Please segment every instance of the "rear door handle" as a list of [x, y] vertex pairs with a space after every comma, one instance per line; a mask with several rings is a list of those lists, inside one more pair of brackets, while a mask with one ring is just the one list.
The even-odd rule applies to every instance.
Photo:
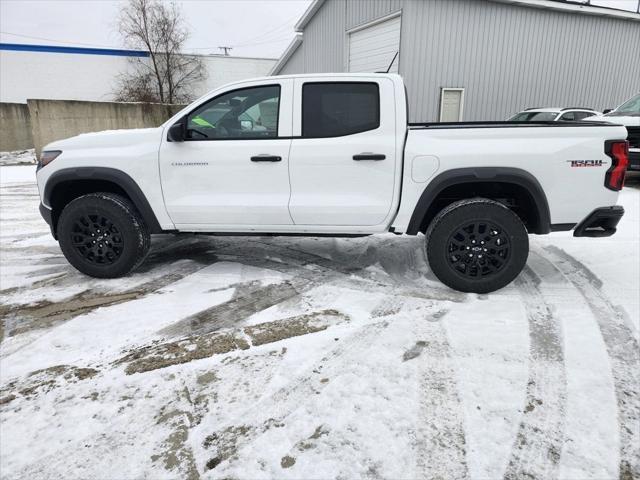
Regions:
[[283, 159], [279, 156], [275, 156], [266, 154], [261, 154], [263, 155], [252, 156], [251, 159], [252, 162], [278, 162], [282, 160]]
[[367, 152], [363, 152], [363, 153], [355, 155], [352, 156], [353, 160], [358, 161], [367, 160], [380, 161], [385, 159], [387, 157], [383, 154], [378, 154]]

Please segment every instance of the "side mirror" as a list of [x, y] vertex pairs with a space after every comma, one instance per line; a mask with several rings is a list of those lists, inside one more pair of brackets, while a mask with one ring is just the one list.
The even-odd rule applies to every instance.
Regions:
[[603, 114], [606, 114], [611, 112], [613, 110], [611, 109], [604, 109], [603, 112]]
[[253, 130], [253, 122], [250, 120], [240, 120], [241, 130], [245, 131], [249, 131]]
[[174, 124], [168, 129], [167, 140], [171, 142], [183, 142], [185, 135], [184, 130], [185, 132], [185, 128], [184, 120], [180, 120], [180, 121]]

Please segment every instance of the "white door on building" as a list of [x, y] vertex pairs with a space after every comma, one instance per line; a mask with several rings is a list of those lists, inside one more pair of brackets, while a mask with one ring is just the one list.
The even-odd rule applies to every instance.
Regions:
[[440, 114], [440, 122], [458, 122], [462, 120], [464, 89], [460, 88], [443, 88], [441, 91]]
[[401, 15], [396, 15], [395, 17], [382, 21], [377, 21], [350, 31], [349, 36], [349, 72], [385, 72], [393, 61], [389, 73], [398, 73], [401, 25]]

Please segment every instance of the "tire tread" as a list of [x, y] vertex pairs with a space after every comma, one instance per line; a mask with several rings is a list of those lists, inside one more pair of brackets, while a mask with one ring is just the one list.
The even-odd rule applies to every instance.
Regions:
[[[483, 197], [475, 197], [454, 202], [443, 208], [434, 218], [429, 225], [425, 234], [425, 252], [433, 273], [444, 283], [450, 287], [460, 291], [479, 293], [488, 293], [499, 289], [510, 283], [519, 273], [524, 266], [528, 253], [528, 238], [526, 229], [521, 219], [510, 209], [502, 203]], [[505, 272], [481, 282], [473, 283], [450, 276], [433, 260], [437, 254], [436, 250], [436, 242], [432, 241], [434, 234], [439, 235], [438, 229], [451, 215], [456, 214], [458, 210], [471, 208], [473, 207], [484, 207], [488, 209], [498, 208], [509, 218], [516, 221], [521, 227], [521, 232], [513, 232], [522, 238], [522, 244], [514, 244], [512, 249], [524, 249], [526, 253], [522, 261], [522, 252], [520, 252], [520, 258], [514, 261], [521, 264], [513, 278], [505, 277]]]
[[[143, 263], [149, 252], [151, 242], [149, 229], [142, 217], [130, 200], [123, 196], [115, 193], [107, 192], [96, 192], [83, 195], [71, 201], [62, 211], [58, 228], [63, 224], [63, 218], [67, 210], [81, 203], [85, 203], [97, 200], [102, 203], [109, 204], [122, 212], [123, 216], [131, 223], [137, 235], [135, 260], [125, 267], [120, 269], [114, 274], [107, 271], [96, 274], [80, 267], [70, 260], [61, 244], [64, 254], [74, 267], [88, 275], [103, 278], [111, 278], [125, 276], [137, 268]], [[61, 238], [60, 233], [57, 237]]]

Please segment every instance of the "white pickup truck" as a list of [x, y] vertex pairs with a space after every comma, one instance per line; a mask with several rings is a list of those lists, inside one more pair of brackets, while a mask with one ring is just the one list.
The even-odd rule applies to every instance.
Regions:
[[229, 84], [204, 96], [157, 128], [88, 133], [45, 146], [37, 172], [42, 212], [68, 261], [81, 272], [96, 277], [118, 277], [128, 273], [143, 261], [150, 247], [150, 234], [190, 232], [224, 235], [257, 235], [359, 236], [387, 232], [412, 235], [426, 233], [425, 250], [431, 269], [442, 282], [454, 289], [471, 292], [491, 292], [508, 284], [521, 272], [528, 255], [528, 235], [574, 229], [574, 236], [607, 236], [613, 234], [624, 210], [616, 204], [628, 162], [625, 127], [595, 122], [509, 122], [409, 124], [404, 84], [400, 76], [389, 74], [327, 74], [271, 77]]

